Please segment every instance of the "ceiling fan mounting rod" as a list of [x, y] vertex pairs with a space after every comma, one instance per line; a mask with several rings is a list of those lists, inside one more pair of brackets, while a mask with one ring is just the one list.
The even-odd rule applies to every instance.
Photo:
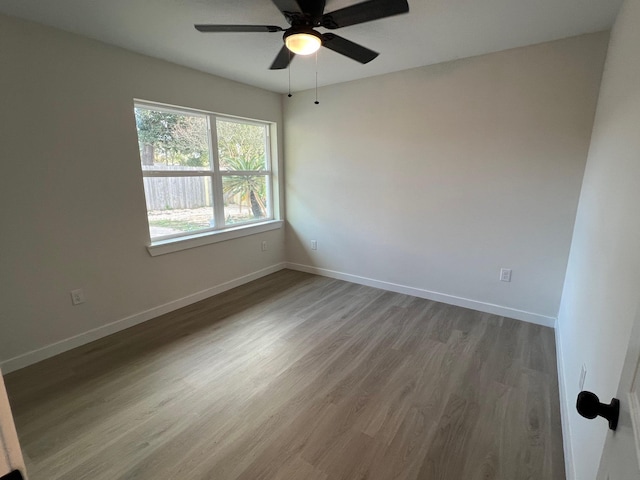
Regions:
[[289, 24], [293, 27], [299, 27], [304, 26], [313, 27], [322, 26], [320, 19], [313, 19], [309, 14], [301, 13], [294, 13], [288, 12], [284, 15]]

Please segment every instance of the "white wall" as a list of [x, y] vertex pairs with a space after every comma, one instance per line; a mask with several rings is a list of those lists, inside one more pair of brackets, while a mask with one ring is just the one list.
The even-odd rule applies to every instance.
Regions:
[[[112, 47], [88, 39], [0, 15], [0, 158], [3, 164], [0, 179], [0, 279], [0, 362], [252, 273], [282, 263], [284, 256], [284, 233], [280, 230], [152, 258], [144, 247], [149, 241], [132, 100], [137, 98], [282, 123], [281, 96]], [[72, 308], [69, 290], [83, 287], [88, 303]], [[260, 252], [260, 241], [269, 241], [269, 251]]]
[[595, 478], [607, 430], [606, 422], [586, 421], [574, 411], [581, 365], [587, 366], [585, 389], [592, 391], [607, 403], [616, 393], [629, 336], [640, 297], [640, 217], [638, 213], [640, 196], [640, 0], [626, 0], [612, 32], [576, 221], [558, 323], [562, 356], [566, 411], [568, 415], [576, 480], [587, 480]]
[[[319, 89], [320, 105], [314, 106], [312, 90], [284, 99], [288, 260], [300, 268], [346, 273], [346, 278], [372, 283], [369, 279], [408, 287], [411, 293], [552, 325], [557, 314], [608, 38], [607, 33], [599, 33], [375, 77]], [[514, 269], [511, 284], [498, 280], [500, 266]], [[318, 240], [318, 251], [310, 250], [310, 240]]]

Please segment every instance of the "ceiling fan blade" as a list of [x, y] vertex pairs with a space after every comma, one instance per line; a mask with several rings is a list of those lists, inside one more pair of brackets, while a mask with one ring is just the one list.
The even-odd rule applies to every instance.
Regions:
[[410, 10], [407, 0], [369, 0], [325, 14], [322, 19], [322, 26], [329, 29], [335, 29], [371, 21], [399, 14], [406, 13]]
[[348, 57], [363, 64], [365, 64], [376, 58], [379, 54], [376, 52], [369, 49], [344, 38], [331, 33], [326, 33], [322, 35], [323, 40], [322, 44], [323, 46]]
[[235, 32], [276, 32], [285, 31], [281, 27], [270, 25], [215, 25], [197, 24], [193, 26], [199, 31], [205, 33]]
[[271, 70], [286, 69], [289, 65], [295, 54], [289, 50], [286, 46], [284, 45], [277, 55], [270, 67]]

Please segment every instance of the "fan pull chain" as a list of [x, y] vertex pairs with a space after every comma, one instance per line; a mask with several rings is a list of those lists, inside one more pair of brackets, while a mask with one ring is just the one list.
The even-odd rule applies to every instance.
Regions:
[[291, 90], [291, 52], [289, 49], [288, 53], [289, 57], [288, 76], [288, 96], [289, 98], [292, 97]]
[[315, 57], [316, 68], [315, 75], [315, 102], [313, 102], [317, 105], [319, 104], [318, 97], [318, 53], [316, 50]]

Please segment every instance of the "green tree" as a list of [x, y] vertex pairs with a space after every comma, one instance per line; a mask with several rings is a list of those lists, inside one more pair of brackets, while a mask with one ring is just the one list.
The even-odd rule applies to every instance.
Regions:
[[135, 113], [142, 165], [150, 165], [161, 163], [168, 165], [195, 166], [209, 166], [209, 152], [206, 119], [201, 117], [151, 110], [144, 108], [136, 108]]

